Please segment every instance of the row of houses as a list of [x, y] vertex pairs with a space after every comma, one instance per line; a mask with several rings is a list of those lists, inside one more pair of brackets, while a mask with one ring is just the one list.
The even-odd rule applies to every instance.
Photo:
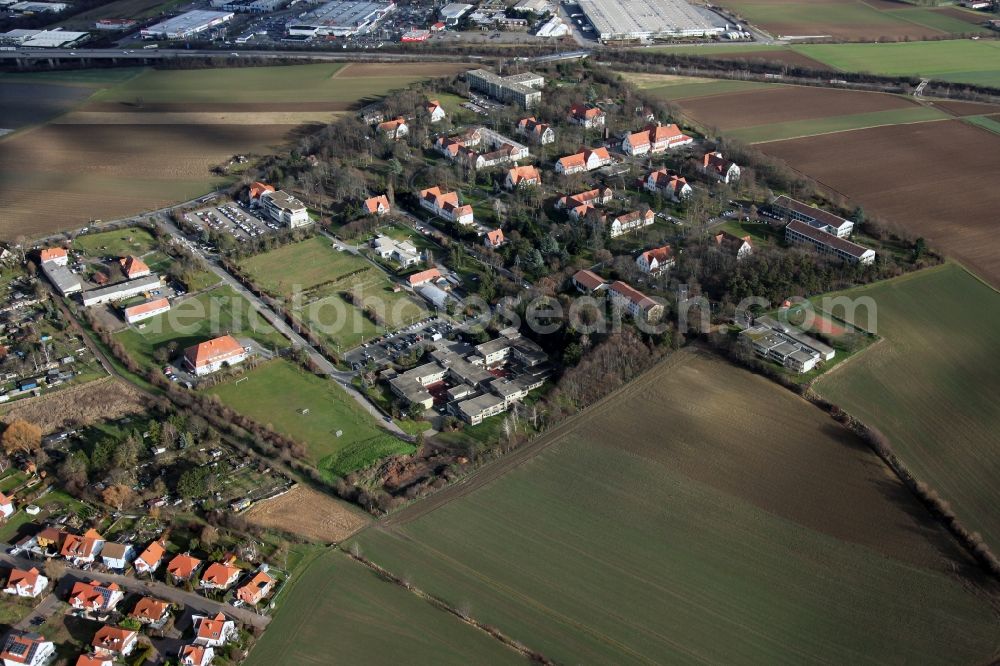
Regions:
[[471, 206], [460, 204], [458, 192], [443, 192], [439, 186], [419, 190], [419, 198], [420, 206], [431, 213], [449, 221], [464, 225], [474, 225], [474, 214]]
[[612, 306], [626, 312], [636, 320], [652, 323], [658, 321], [662, 318], [664, 311], [663, 305], [625, 282], [620, 280], [609, 283], [592, 271], [586, 270], [579, 270], [572, 276], [571, 281], [575, 288], [582, 293], [593, 295], [606, 290]]

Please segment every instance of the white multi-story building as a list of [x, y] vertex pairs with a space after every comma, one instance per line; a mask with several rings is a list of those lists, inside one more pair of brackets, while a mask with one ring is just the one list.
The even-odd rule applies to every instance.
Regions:
[[301, 201], [281, 190], [270, 192], [265, 192], [260, 195], [260, 203], [263, 209], [274, 221], [292, 228], [306, 226], [312, 223], [306, 207]]

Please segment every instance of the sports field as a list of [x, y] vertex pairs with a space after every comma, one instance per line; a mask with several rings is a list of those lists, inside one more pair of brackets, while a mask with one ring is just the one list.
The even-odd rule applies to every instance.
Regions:
[[245, 662], [249, 666], [272, 666], [276, 664], [364, 664], [393, 666], [420, 663], [465, 665], [470, 664], [526, 664], [526, 660], [485, 633], [464, 623], [452, 615], [437, 609], [397, 585], [385, 581], [372, 571], [342, 553], [331, 551], [320, 555], [283, 593], [282, 607]]
[[24, 128], [0, 140], [0, 193], [6, 204], [0, 212], [0, 238], [10, 239], [19, 233], [32, 235], [76, 228], [93, 219], [113, 219], [195, 198], [232, 181], [212, 174], [211, 170], [237, 154], [260, 155], [275, 153], [316, 123], [327, 122], [355, 106], [421, 79], [460, 71], [460, 66], [444, 63], [400, 65], [331, 64], [191, 70], [130, 69], [0, 75], [0, 110], [9, 113], [11, 128]]
[[388, 456], [413, 451], [413, 446], [395, 438], [376, 426], [372, 417], [359, 406], [352, 397], [331, 381], [308, 373], [288, 361], [273, 360], [257, 368], [242, 381], [234, 380], [208, 389], [209, 393], [219, 396], [223, 403], [263, 423], [307, 446], [311, 464], [334, 475], [342, 475]]
[[155, 248], [155, 241], [150, 233], [142, 228], [132, 227], [123, 229], [80, 235], [74, 238], [72, 244], [73, 249], [84, 252], [91, 257], [113, 256], [120, 257], [131, 255], [141, 256]]
[[424, 315], [425, 309], [404, 292], [393, 292], [390, 281], [385, 274], [362, 257], [334, 249], [326, 237], [318, 235], [303, 242], [287, 245], [245, 260], [240, 264], [261, 287], [272, 294], [289, 300], [314, 332], [345, 351], [383, 332], [383, 328], [347, 299], [359, 295], [364, 307], [374, 309], [390, 329], [395, 329]]
[[[1000, 340], [1000, 295], [955, 264], [948, 265], [848, 292], [848, 296], [869, 297], [877, 304], [877, 333], [885, 339], [817, 382], [816, 388], [822, 395], [884, 431], [894, 448], [914, 473], [942, 495], [970, 528], [981, 532], [992, 547], [1000, 550], [1000, 451], [996, 434], [1000, 428], [1000, 376], [995, 366]], [[867, 311], [861, 311], [859, 326], [873, 326]]]
[[867, 449], [820, 411], [767, 380], [695, 351], [684, 351], [600, 404], [467, 480], [399, 512], [344, 544], [358, 543], [363, 555], [520, 641], [558, 663], [746, 663], [869, 662], [976, 663], [992, 659], [1000, 643], [997, 619], [988, 601], [952, 576], [952, 558], [961, 558], [953, 544]]

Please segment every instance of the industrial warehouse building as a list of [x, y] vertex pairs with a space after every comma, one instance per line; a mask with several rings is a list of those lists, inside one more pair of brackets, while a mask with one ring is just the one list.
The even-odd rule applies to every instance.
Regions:
[[183, 39], [199, 33], [231, 20], [234, 16], [234, 12], [225, 12], [205, 10], [194, 10], [155, 24], [142, 30], [140, 34], [145, 39]]
[[287, 32], [291, 36], [307, 37], [314, 36], [348, 36], [371, 31], [375, 25], [395, 8], [394, 2], [385, 2], [362, 0], [333, 0], [301, 15], [298, 19], [286, 23]]
[[674, 37], [696, 37], [718, 35], [726, 32], [727, 24], [723, 19], [707, 10], [690, 5], [684, 0], [579, 0], [579, 6], [593, 25], [601, 41], [630, 41]]

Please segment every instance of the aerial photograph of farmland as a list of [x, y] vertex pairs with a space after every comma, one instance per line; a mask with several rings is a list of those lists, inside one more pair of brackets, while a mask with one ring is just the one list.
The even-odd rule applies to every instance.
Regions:
[[1000, 0], [412, 0], [12, 0], [0, 4], [0, 392], [0, 659], [4, 666], [260, 666], [278, 664], [929, 664], [981, 666], [1000, 659]]

